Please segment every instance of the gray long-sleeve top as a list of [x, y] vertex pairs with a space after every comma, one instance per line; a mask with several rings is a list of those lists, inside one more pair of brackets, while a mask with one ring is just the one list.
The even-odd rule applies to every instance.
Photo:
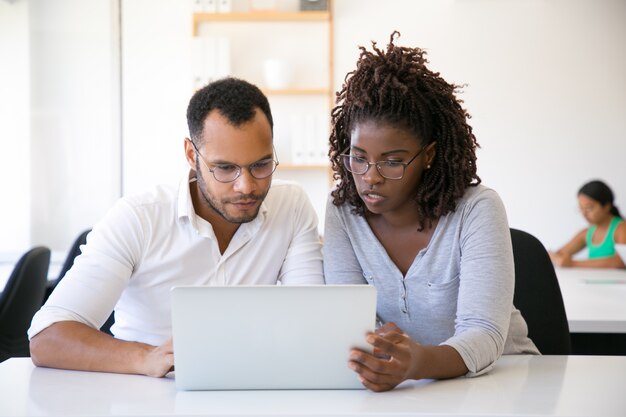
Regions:
[[441, 217], [427, 247], [421, 250], [404, 276], [392, 261], [364, 218], [351, 212], [352, 206], [347, 203], [337, 207], [329, 200], [327, 207], [323, 250], [325, 279], [327, 284], [371, 284], [377, 288], [377, 313], [382, 322], [394, 322], [418, 343], [430, 345], [447, 344], [458, 351], [472, 375], [485, 373], [502, 354], [528, 353], [539, 354], [538, 350], [527, 336], [527, 326], [519, 311], [513, 306], [514, 268], [510, 235], [505, 209], [496, 192], [482, 185], [469, 187], [454, 212]]

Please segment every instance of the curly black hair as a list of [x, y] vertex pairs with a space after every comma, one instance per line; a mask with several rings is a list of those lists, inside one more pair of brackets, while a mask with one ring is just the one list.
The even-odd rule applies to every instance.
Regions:
[[455, 96], [461, 87], [447, 82], [437, 73], [428, 69], [424, 51], [419, 48], [411, 48], [394, 45], [394, 39], [401, 34], [395, 30], [391, 35], [386, 51], [380, 49], [372, 42], [373, 51], [368, 51], [362, 46], [356, 69], [346, 75], [342, 89], [337, 94], [337, 104], [332, 111], [332, 126], [329, 155], [337, 186], [331, 193], [334, 205], [351, 204], [355, 214], [365, 216], [367, 209], [359, 196], [351, 173], [346, 170], [341, 161], [341, 153], [349, 148], [351, 133], [357, 124], [368, 121], [374, 121], [409, 130], [420, 138], [424, 147], [436, 141], [436, 153], [431, 169], [425, 171], [422, 181], [416, 188], [414, 197], [420, 219], [420, 230], [433, 224], [439, 217], [455, 210], [458, 201], [469, 186], [476, 185], [481, 181], [476, 172], [476, 149], [479, 145], [467, 121], [471, 117], [462, 106], [463, 101]]
[[233, 126], [238, 127], [254, 118], [256, 108], [260, 109], [266, 116], [273, 132], [273, 120], [268, 99], [258, 87], [246, 81], [232, 77], [228, 77], [210, 83], [195, 93], [190, 100], [187, 110], [187, 121], [191, 140], [196, 146], [200, 145], [204, 121], [207, 116], [212, 110], [217, 109]]

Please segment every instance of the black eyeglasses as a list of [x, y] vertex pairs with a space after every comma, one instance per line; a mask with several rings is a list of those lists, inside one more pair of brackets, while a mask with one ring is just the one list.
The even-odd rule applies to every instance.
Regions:
[[224, 183], [232, 182], [239, 178], [244, 167], [249, 171], [251, 176], [256, 179], [264, 179], [272, 175], [279, 164], [279, 161], [271, 158], [261, 160], [246, 166], [241, 166], [234, 164], [218, 164], [211, 168], [201, 154], [193, 141], [191, 142], [197, 154], [205, 166], [213, 175], [216, 181]]
[[350, 172], [357, 175], [364, 175], [369, 170], [370, 166], [375, 165], [377, 170], [381, 176], [387, 179], [396, 180], [402, 179], [404, 175], [406, 167], [416, 159], [423, 151], [427, 147], [422, 147], [422, 149], [412, 158], [408, 162], [392, 161], [394, 160], [370, 162], [363, 158], [348, 154], [341, 154], [343, 164], [346, 169]]

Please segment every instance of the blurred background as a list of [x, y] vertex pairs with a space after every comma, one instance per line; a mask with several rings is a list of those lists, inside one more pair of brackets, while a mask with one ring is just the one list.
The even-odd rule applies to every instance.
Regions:
[[[338, 0], [326, 2], [331, 11], [318, 20], [299, 21], [298, 14], [284, 21], [211, 19], [211, 12], [262, 13], [298, 11], [304, 6], [297, 0], [255, 1], [163, 0], [0, 0], [0, 255], [6, 258], [17, 257], [31, 246], [46, 245], [63, 258], [74, 238], [102, 217], [118, 197], [142, 191], [160, 183], [177, 183], [186, 170], [182, 140], [188, 135], [185, 116], [187, 104], [195, 88], [212, 78], [232, 73], [256, 83], [268, 91], [276, 120], [275, 139], [282, 166], [275, 176], [303, 183], [323, 224], [325, 200], [332, 185], [324, 155], [332, 92], [339, 89], [346, 74], [354, 68], [360, 45], [369, 46], [372, 40], [384, 47], [395, 29], [403, 34], [395, 43], [427, 49], [431, 64], [446, 80], [466, 86], [461, 96], [472, 117], [470, 122], [479, 141], [478, 170], [484, 184], [495, 189], [504, 200], [511, 226], [535, 234], [549, 249], [560, 246], [586, 225], [577, 208], [576, 191], [586, 180], [603, 179], [614, 189], [617, 207], [626, 208], [626, 0]], [[267, 74], [268, 67], [279, 74], [278, 81]]]

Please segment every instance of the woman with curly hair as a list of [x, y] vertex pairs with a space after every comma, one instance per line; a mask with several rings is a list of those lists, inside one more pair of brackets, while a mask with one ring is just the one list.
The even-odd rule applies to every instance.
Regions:
[[356, 349], [351, 351], [348, 366], [356, 372], [364, 385], [374, 391], [387, 391], [406, 379], [445, 378], [485, 373], [503, 353], [539, 353], [527, 334], [527, 327], [519, 311], [513, 306], [514, 268], [509, 228], [503, 204], [494, 191], [482, 185], [476, 173], [476, 139], [467, 121], [469, 116], [456, 96], [458, 86], [447, 83], [439, 74], [428, 69], [424, 50], [394, 45], [394, 38], [400, 34], [394, 31], [385, 51], [374, 44], [371, 52], [362, 47], [356, 69], [347, 75], [333, 111], [330, 156], [337, 186], [331, 193], [326, 212], [324, 254], [324, 271], [327, 284], [369, 284], [377, 287], [379, 328], [365, 338], [373, 347], [373, 354]]

